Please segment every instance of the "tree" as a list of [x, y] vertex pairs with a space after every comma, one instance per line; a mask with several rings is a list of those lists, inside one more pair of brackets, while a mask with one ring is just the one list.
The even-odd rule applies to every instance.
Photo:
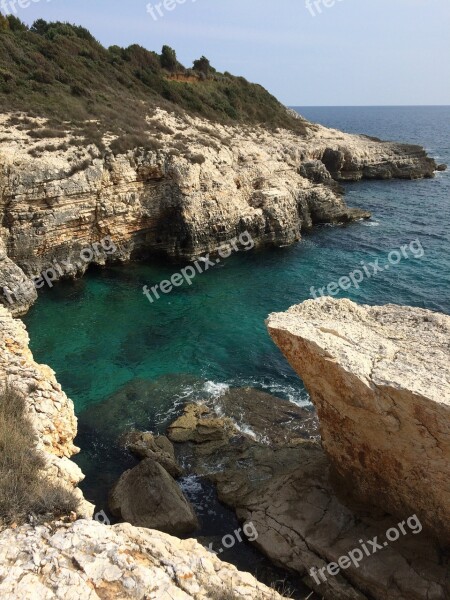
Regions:
[[49, 27], [49, 23], [46, 21], [42, 19], [37, 19], [33, 24], [31, 28], [32, 32], [40, 35], [44, 35], [46, 34]]
[[212, 69], [210, 63], [210, 61], [204, 56], [203, 56], [199, 59], [194, 61], [193, 65], [193, 69], [198, 72], [203, 73], [207, 77], [210, 73]]
[[4, 30], [5, 31], [10, 29], [8, 28], [10, 28], [8, 19], [0, 13], [0, 30]]
[[161, 67], [168, 70], [172, 72], [176, 70], [178, 63], [175, 50], [165, 44], [162, 48], [162, 52], [160, 57]]
[[12, 15], [8, 15], [7, 17], [11, 31], [25, 31], [28, 29], [26, 25], [16, 17]]

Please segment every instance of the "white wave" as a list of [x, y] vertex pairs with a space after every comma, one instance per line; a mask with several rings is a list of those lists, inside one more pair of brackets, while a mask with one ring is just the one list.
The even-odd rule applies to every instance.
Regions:
[[235, 420], [235, 425], [238, 430], [239, 431], [243, 434], [247, 435], [252, 438], [252, 439], [257, 440], [261, 437], [253, 431], [249, 425], [242, 423], [237, 423]]
[[226, 393], [230, 389], [230, 385], [223, 383], [217, 383], [212, 381], [208, 381], [203, 385], [203, 390], [207, 393], [210, 398], [218, 398]]
[[178, 482], [180, 487], [185, 494], [192, 497], [202, 492], [202, 487], [201, 482], [199, 477], [195, 475], [189, 475], [181, 478]]
[[361, 224], [364, 226], [369, 227], [377, 227], [381, 224], [379, 222], [375, 221], [365, 221]]

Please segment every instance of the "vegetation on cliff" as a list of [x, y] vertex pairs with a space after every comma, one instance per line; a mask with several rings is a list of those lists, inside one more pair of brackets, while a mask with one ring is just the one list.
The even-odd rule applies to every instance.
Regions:
[[227, 73], [218, 73], [204, 56], [195, 61], [192, 69], [187, 69], [177, 61], [175, 50], [165, 45], [160, 55], [135, 44], [123, 49], [117, 45], [105, 48], [83, 27], [58, 22], [50, 23], [40, 19], [29, 28], [14, 17], [0, 15], [0, 111], [20, 110], [33, 114], [71, 122], [75, 125], [88, 120], [99, 120], [101, 128], [117, 133], [128, 134], [141, 130], [145, 116], [158, 106], [172, 111], [182, 109], [211, 120], [226, 123], [263, 124], [269, 127], [283, 127], [304, 133], [303, 121], [288, 113], [283, 105], [262, 87]]
[[35, 449], [36, 441], [36, 436], [30, 421], [26, 415], [25, 400], [13, 390], [8, 387], [0, 391], [0, 527], [24, 523], [32, 518], [35, 523], [48, 519], [67, 515], [72, 511], [76, 512], [79, 502], [75, 495], [61, 486], [56, 485], [43, 477], [41, 471], [45, 466], [45, 458]]

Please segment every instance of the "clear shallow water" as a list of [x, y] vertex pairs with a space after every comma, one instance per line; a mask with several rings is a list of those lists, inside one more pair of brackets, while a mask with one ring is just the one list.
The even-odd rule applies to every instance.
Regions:
[[[73, 399], [80, 419], [80, 434], [77, 441], [84, 451], [77, 459], [88, 477], [82, 486], [86, 495], [104, 509], [107, 489], [124, 468], [133, 464], [132, 459], [111, 446], [110, 440], [102, 436], [102, 422], [87, 424], [86, 410], [140, 379], [152, 388], [134, 417], [139, 426], [162, 430], [181, 404], [190, 398], [217, 394], [226, 386], [254, 386], [301, 404], [308, 400], [304, 387], [269, 338], [263, 322], [270, 312], [281, 311], [310, 297], [311, 285], [317, 289], [374, 260], [386, 264], [388, 252], [418, 239], [426, 252], [421, 259], [409, 258], [340, 295], [367, 304], [407, 304], [450, 313], [450, 172], [446, 172], [429, 181], [366, 182], [347, 185], [347, 203], [373, 211], [373, 220], [342, 227], [319, 227], [292, 248], [245, 252], [225, 260], [223, 265], [195, 278], [192, 287], [182, 286], [151, 305], [142, 293], [142, 285], [154, 285], [179, 270], [179, 266], [159, 264], [137, 264], [92, 271], [78, 282], [63, 282], [43, 293], [25, 320], [30, 332], [32, 349], [37, 360], [51, 365], [68, 396]], [[438, 161], [450, 163], [450, 107], [302, 108], [298, 111], [309, 119], [352, 132], [359, 132], [383, 138], [423, 144]], [[207, 533], [221, 532], [231, 515], [204, 508]], [[126, 411], [111, 416], [122, 421], [124, 430], [134, 421]], [[139, 389], [120, 401], [127, 403], [139, 402]]]

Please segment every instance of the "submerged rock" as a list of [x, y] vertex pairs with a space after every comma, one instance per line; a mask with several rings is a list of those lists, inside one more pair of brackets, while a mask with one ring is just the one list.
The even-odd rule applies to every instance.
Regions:
[[231, 388], [214, 401], [213, 410], [231, 419], [240, 432], [247, 434], [257, 440], [270, 445], [284, 445], [301, 440], [318, 439], [319, 435], [317, 415], [311, 407], [300, 407], [289, 401], [281, 399], [270, 394], [254, 388]]
[[160, 464], [148, 457], [132, 469], [125, 472], [110, 492], [109, 501], [109, 507], [113, 515], [133, 525], [155, 529], [175, 535], [182, 535], [190, 532], [198, 528], [198, 521], [193, 508], [186, 499], [175, 481]]

